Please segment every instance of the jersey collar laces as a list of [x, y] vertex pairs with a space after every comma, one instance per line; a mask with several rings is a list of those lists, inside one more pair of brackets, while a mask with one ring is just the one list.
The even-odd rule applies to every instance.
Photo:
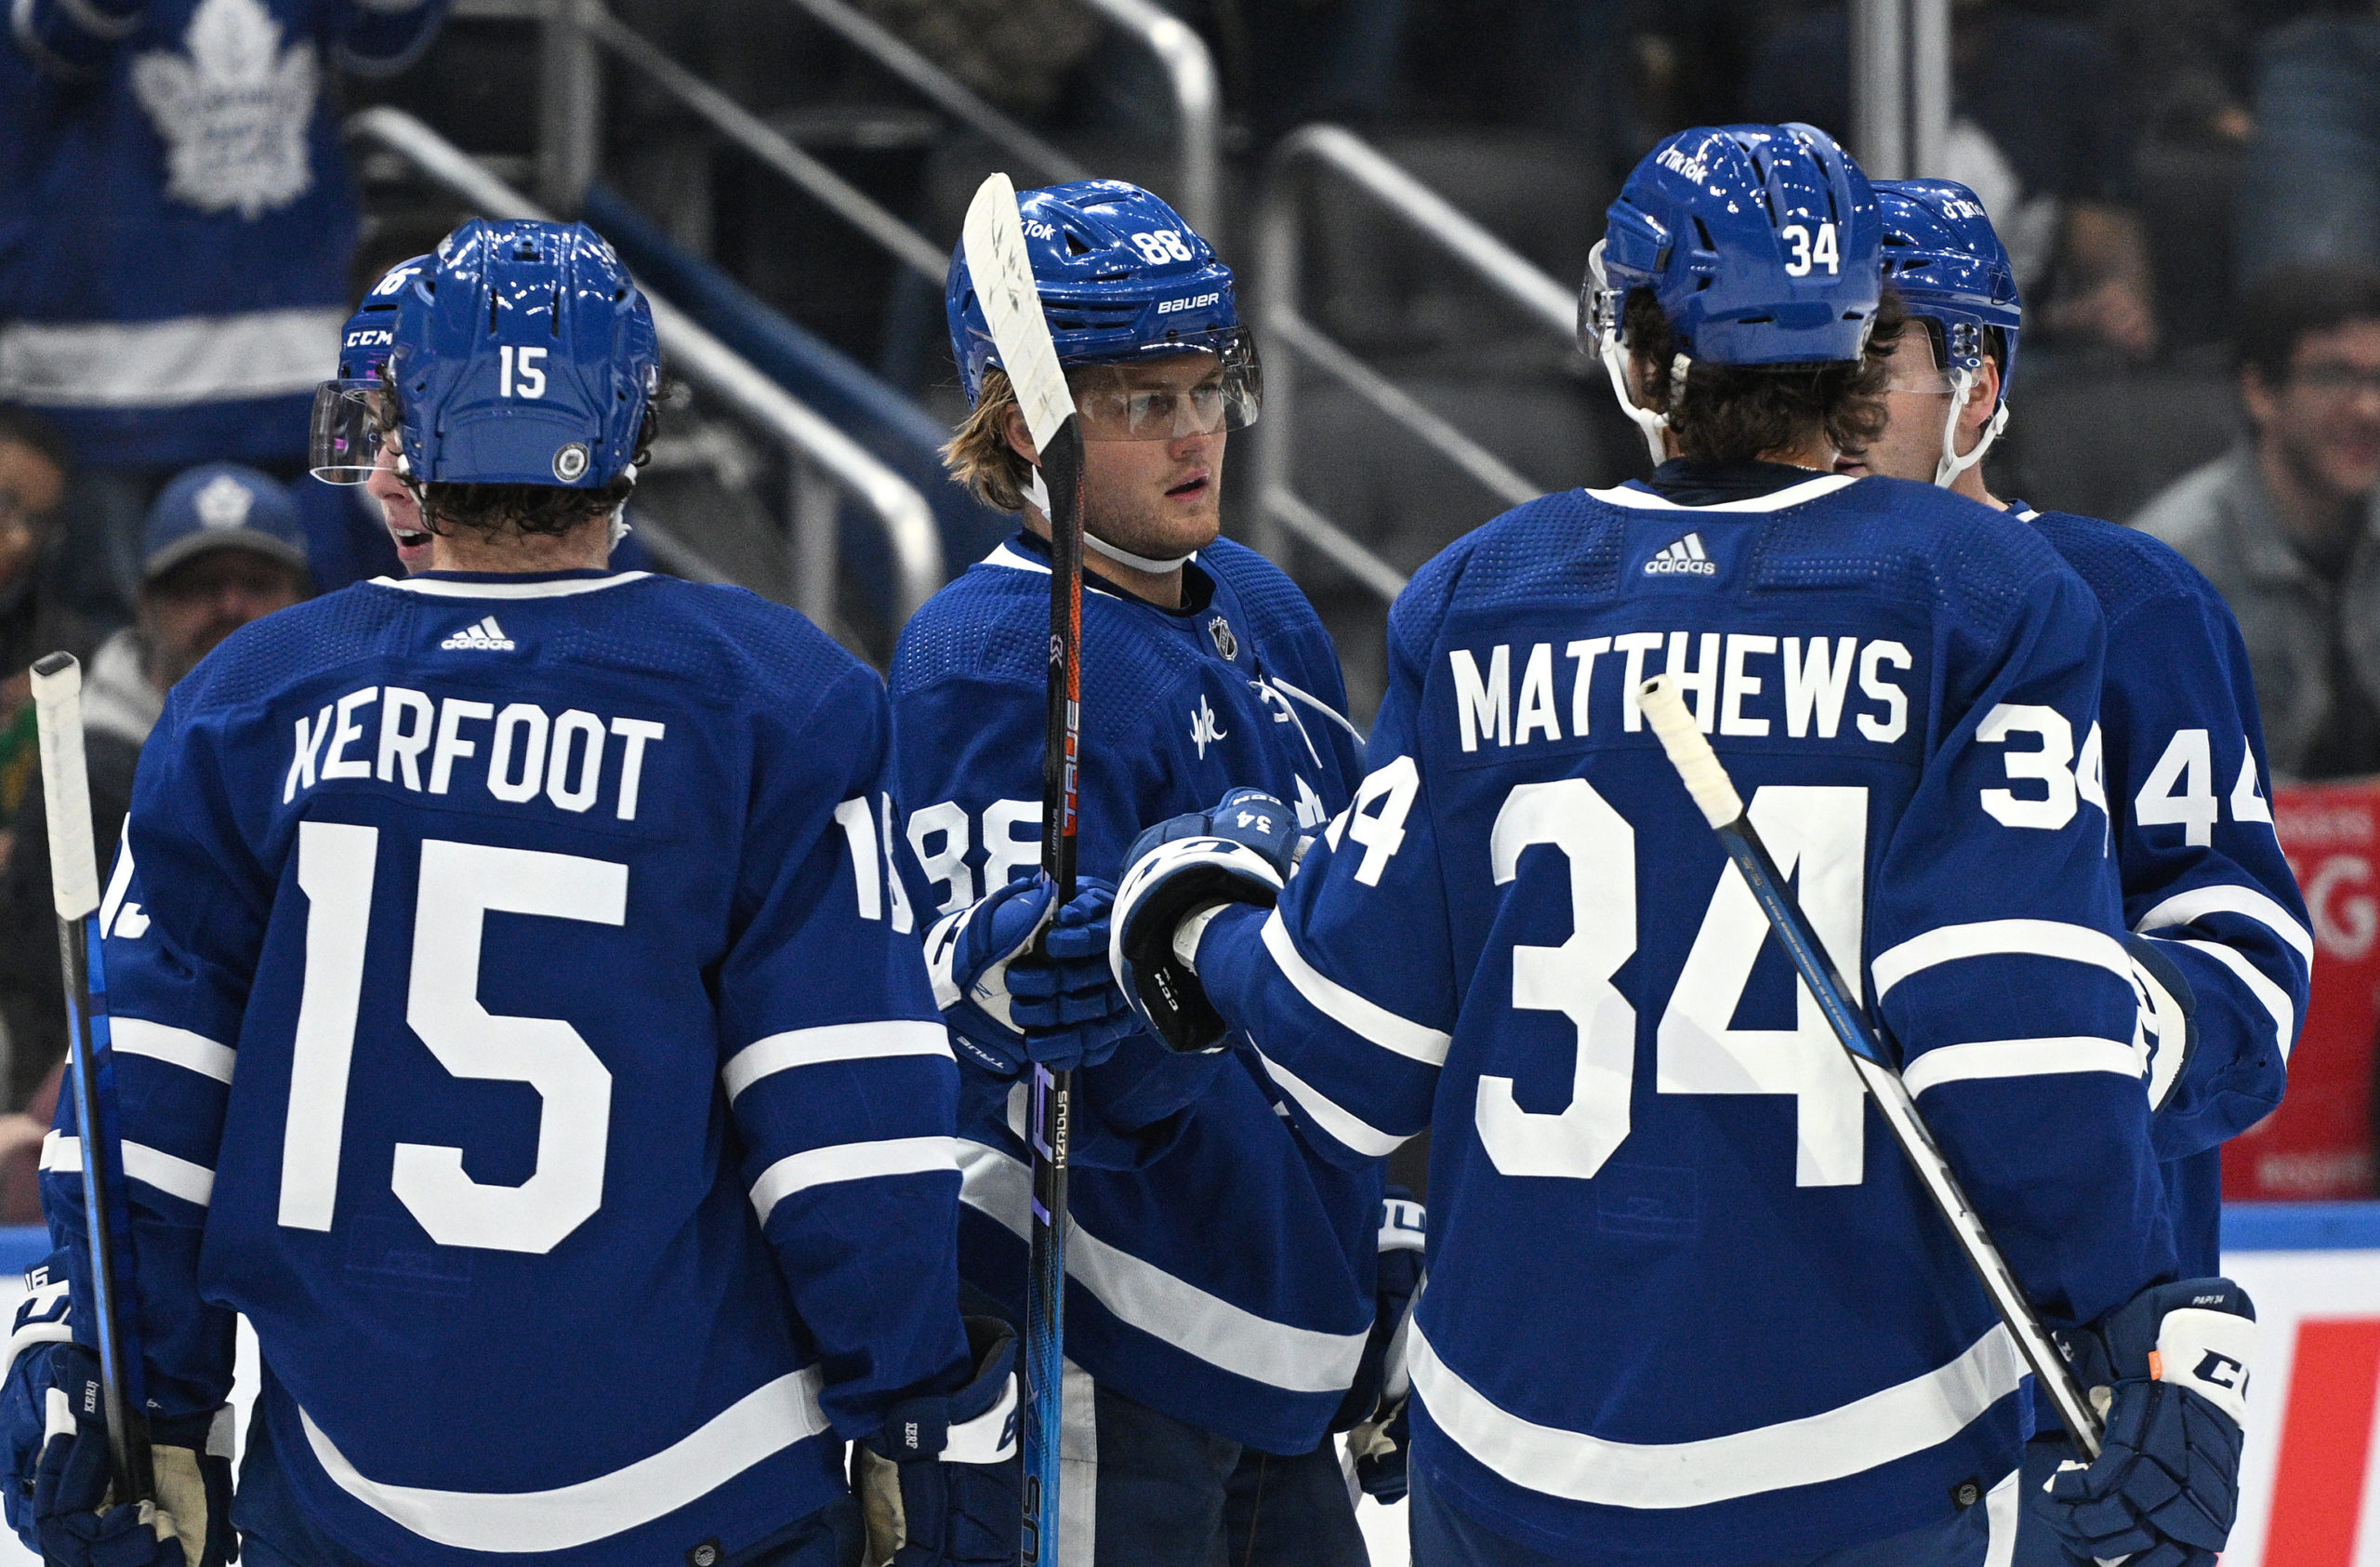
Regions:
[[[1619, 291], [1608, 286], [1603, 260], [1606, 241], [1598, 240], [1589, 255], [1587, 283], [1580, 299], [1579, 335], [1583, 342], [1592, 342], [1606, 370], [1617, 400], [1625, 414], [1641, 428], [1652, 461], [1657, 467], [1668, 458], [1664, 435], [1671, 422], [1666, 415], [1637, 405], [1629, 384], [1629, 356], [1620, 336], [1620, 313], [1624, 303]], [[1672, 406], [1679, 400], [1692, 361], [1681, 352], [1672, 365]]]
[[[1099, 538], [1086, 527], [1083, 536], [1085, 545], [1096, 553], [1129, 567], [1155, 575], [1162, 575], [1182, 567], [1194, 558], [1195, 551], [1171, 558], [1155, 558], [1133, 553]], [[1025, 498], [1046, 520], [1051, 514], [1049, 496], [1039, 469], [1033, 469]]]

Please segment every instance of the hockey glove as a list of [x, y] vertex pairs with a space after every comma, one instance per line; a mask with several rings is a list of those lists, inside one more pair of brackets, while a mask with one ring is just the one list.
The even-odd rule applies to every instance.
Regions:
[[26, 1274], [31, 1293], [17, 1309], [0, 1378], [0, 1426], [5, 1428], [11, 1470], [5, 1497], [7, 1520], [22, 1540], [54, 1567], [218, 1567], [237, 1553], [230, 1517], [233, 1414], [229, 1405], [205, 1415], [150, 1421], [156, 1500], [135, 1505], [109, 1506], [110, 1463], [96, 1355], [72, 1341], [72, 1308], [65, 1256], [59, 1253]]
[[2246, 1390], [2256, 1335], [2254, 1308], [2244, 1291], [2226, 1279], [2202, 1279], [2154, 1287], [2072, 1337], [2074, 1369], [2107, 1418], [2104, 1450], [2095, 1464], [2069, 1460], [2048, 1481], [2046, 1518], [2074, 1554], [2102, 1560], [2129, 1560], [2130, 1567], [2210, 1567], [2225, 1546], [2236, 1511]]
[[1173, 817], [1143, 832], [1130, 849], [1116, 901], [1110, 958], [1115, 977], [1135, 1011], [1168, 1047], [1183, 1052], [1219, 1048], [1230, 1029], [1198, 984], [1194, 963], [1197, 938], [1214, 911], [1235, 902], [1270, 909], [1294, 869], [1300, 845], [1295, 814], [1279, 800], [1252, 788], [1230, 790], [1214, 809]]
[[965, 1322], [976, 1369], [968, 1386], [951, 1396], [907, 1400], [892, 1409], [876, 1436], [853, 1446], [854, 1488], [861, 1501], [868, 1536], [866, 1561], [873, 1567], [1015, 1567], [1021, 1529], [1022, 1474], [1016, 1438], [1020, 1410], [1013, 1329], [997, 1319], [971, 1317]]
[[[1029, 1060], [1057, 1070], [1099, 1064], [1137, 1024], [1112, 979], [1106, 961], [1113, 889], [1104, 882], [1083, 878], [1074, 899], [1052, 915], [1055, 885], [1041, 872], [1024, 870], [1012, 881], [936, 923], [927, 936], [927, 955], [940, 1005], [961, 1050], [979, 1066], [1001, 1077], [1016, 1076]], [[1047, 927], [1042, 952], [1033, 950]]]
[[1423, 1279], [1425, 1212], [1402, 1187], [1391, 1187], [1384, 1200], [1379, 1246], [1376, 1321], [1355, 1385], [1356, 1393], [1371, 1395], [1372, 1412], [1350, 1431], [1347, 1441], [1356, 1477], [1364, 1492], [1384, 1505], [1404, 1499], [1408, 1493], [1410, 1381], [1406, 1356], [1411, 1314]]

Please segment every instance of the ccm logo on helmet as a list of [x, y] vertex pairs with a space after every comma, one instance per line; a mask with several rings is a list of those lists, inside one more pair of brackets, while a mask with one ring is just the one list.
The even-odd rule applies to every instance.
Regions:
[[1160, 315], [1196, 310], [1217, 303], [1221, 299], [1221, 292], [1216, 292], [1162, 302], [1158, 305], [1157, 313]]

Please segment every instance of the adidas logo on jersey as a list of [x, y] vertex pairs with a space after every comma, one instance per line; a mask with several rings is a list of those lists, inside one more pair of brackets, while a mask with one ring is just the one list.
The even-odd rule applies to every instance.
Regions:
[[516, 644], [503, 631], [491, 614], [475, 624], [467, 627], [443, 641], [440, 645], [443, 650], [513, 651]]
[[1645, 564], [1644, 575], [1684, 575], [1716, 576], [1716, 566], [1707, 556], [1698, 533], [1690, 533], [1664, 549]]

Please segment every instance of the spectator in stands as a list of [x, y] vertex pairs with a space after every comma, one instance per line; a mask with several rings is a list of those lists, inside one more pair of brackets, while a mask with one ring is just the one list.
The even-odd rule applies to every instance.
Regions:
[[[429, 45], [450, 0], [13, 0], [10, 37], [0, 45], [0, 395], [44, 409], [66, 435], [79, 471], [72, 515], [89, 536], [66, 553], [70, 603], [121, 622], [138, 588], [139, 521], [165, 478], [192, 462], [231, 458], [297, 477], [305, 462], [311, 391], [335, 355], [350, 294], [358, 208], [340, 148], [334, 69], [382, 73], [405, 66]], [[347, 498], [325, 489], [306, 502], [343, 511]]]
[[2238, 320], [2237, 377], [2253, 432], [2228, 454], [2187, 475], [2149, 502], [2133, 523], [2174, 546], [2214, 582], [2233, 608], [2247, 644], [2273, 770], [2281, 779], [2318, 779], [2380, 772], [2380, 272], [2303, 265], [2269, 273], [2249, 295]]
[[[1916, 172], [1957, 180], [1976, 190], [2006, 243], [2026, 298], [2046, 302], [2030, 313], [2054, 335], [2096, 339], [2134, 359], [2149, 357], [2160, 341], [2149, 255], [2139, 218], [2129, 204], [2131, 147], [2119, 61], [2090, 28], [2030, 13], [2000, 0], [1953, 0], [1953, 122], [1943, 167]], [[1784, 26], [1755, 61], [1746, 93], [1745, 118], [1761, 122], [1808, 121], [1844, 137], [1851, 131], [1847, 15], [1839, 6]]]
[[[244, 466], [220, 462], [191, 470], [169, 482], [148, 515], [137, 623], [101, 644], [84, 671], [84, 724], [95, 840], [108, 859], [127, 807], [139, 752], [172, 685], [234, 630], [311, 595], [303, 526], [288, 492], [269, 475]], [[37, 782], [27, 793], [0, 877], [0, 1010], [11, 1046], [7, 1070], [7, 1105], [21, 1107], [64, 1054], [64, 1012], [50, 897], [46, 811]]]
[[58, 518], [72, 471], [65, 443], [46, 420], [26, 409], [0, 403], [0, 854], [5, 854], [6, 835], [37, 766], [28, 671], [33, 660], [58, 648], [86, 654], [94, 639], [87, 622], [60, 607], [44, 585], [43, 563], [55, 552]]
[[2255, 134], [2240, 200], [2240, 250], [2241, 275], [2249, 280], [2291, 262], [2325, 260], [2380, 267], [2380, 18], [2330, 15], [2305, 18], [2266, 37], [2258, 46], [2254, 104]]

